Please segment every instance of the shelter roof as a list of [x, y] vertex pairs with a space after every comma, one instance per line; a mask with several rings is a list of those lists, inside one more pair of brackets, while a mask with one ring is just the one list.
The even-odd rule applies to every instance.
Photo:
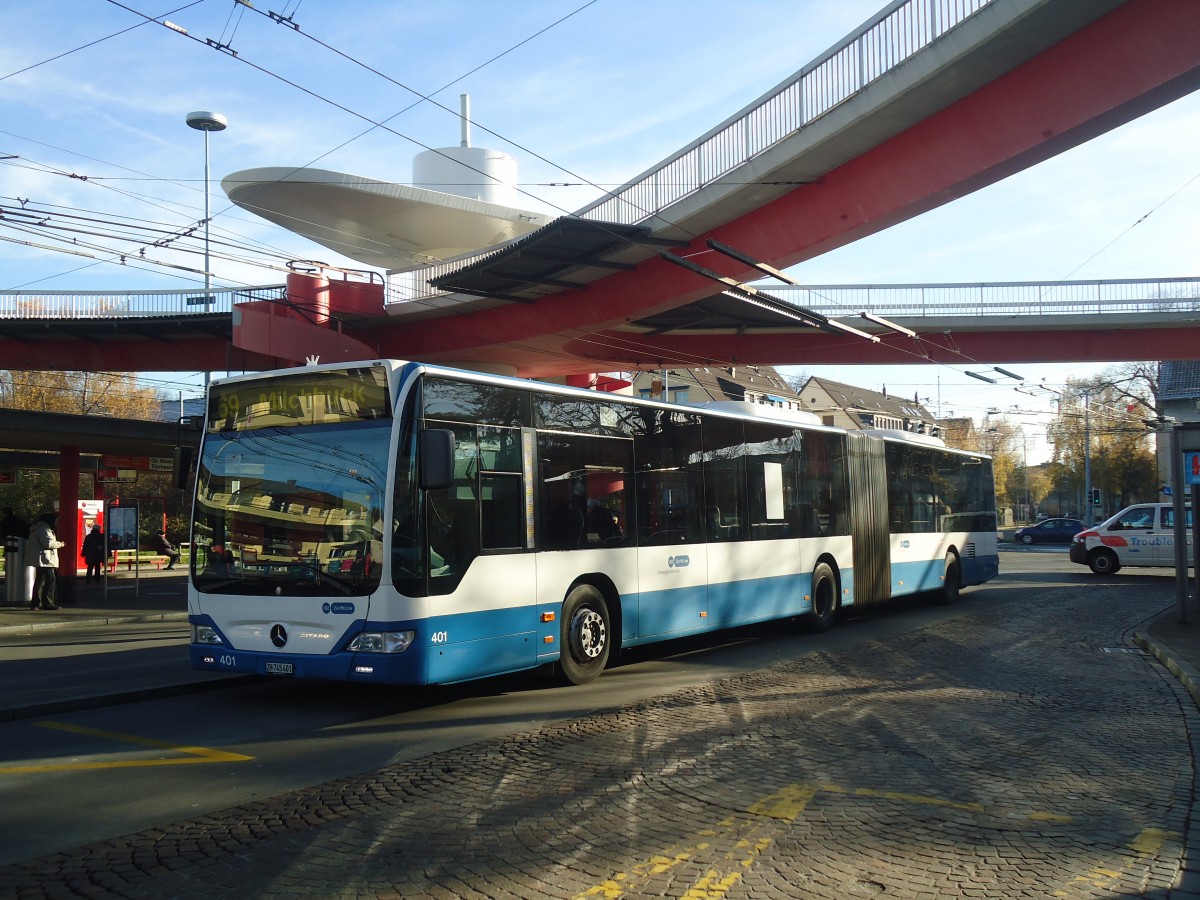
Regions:
[[658, 248], [679, 246], [679, 242], [652, 238], [648, 227], [590, 220], [568, 216], [557, 219], [534, 232], [508, 244], [478, 261], [431, 280], [431, 284], [441, 290], [519, 302], [531, 302], [538, 297], [580, 287], [617, 270], [631, 270], [636, 268], [631, 258], [618, 258], [632, 250], [638, 258], [644, 258]]
[[1200, 361], [1190, 360], [1172, 360], [1159, 363], [1158, 386], [1158, 397], [1159, 401], [1200, 399]]

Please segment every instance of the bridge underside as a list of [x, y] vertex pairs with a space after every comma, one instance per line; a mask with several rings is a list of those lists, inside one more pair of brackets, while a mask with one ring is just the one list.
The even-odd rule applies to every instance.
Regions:
[[[687, 359], [700, 366], [711, 360], [735, 360], [741, 364], [770, 359], [772, 365], [897, 364], [943, 363], [947, 364], [1076, 362], [1097, 363], [1145, 360], [1200, 359], [1200, 324], [1130, 328], [1094, 326], [1082, 321], [1077, 327], [1058, 330], [1041, 329], [1033, 322], [1029, 330], [978, 331], [958, 330], [920, 332], [918, 340], [895, 334], [879, 334], [880, 342], [872, 345], [860, 338], [818, 332], [742, 334], [734, 338], [721, 334], [655, 337], [655, 343], [663, 346], [663, 359]], [[595, 336], [567, 348], [581, 354], [595, 352]], [[661, 365], [655, 357], [643, 356], [624, 368], [643, 368]], [[639, 348], [632, 344], [627, 351], [634, 355]]]
[[[724, 328], [696, 329], [706, 310], [693, 306], [714, 294], [713, 282], [652, 255], [628, 271], [617, 271], [583, 286], [440, 318], [405, 318], [384, 313], [348, 324], [345, 336], [296, 316], [274, 336], [264, 337], [253, 314], [223, 336], [199, 335], [166, 339], [135, 333], [76, 338], [41, 329], [37, 321], [0, 331], [0, 357], [5, 368], [69, 368], [132, 371], [265, 368], [302, 361], [319, 346], [323, 362], [366, 355], [408, 358], [449, 364], [503, 367], [524, 376], [541, 377], [662, 365], [691, 366], [726, 360], [764, 364], [911, 363], [927, 356], [936, 361], [1038, 362], [1200, 358], [1200, 325], [1151, 323], [1138, 328], [1097, 315], [1051, 329], [1036, 320], [1014, 320], [982, 327], [905, 323], [925, 337], [919, 343], [893, 334], [876, 343], [799, 328], [763, 327], [752, 317]], [[679, 255], [703, 251], [710, 237], [780, 269], [810, 259], [987, 186], [1189, 93], [1200, 86], [1200, 22], [1194, 0], [1128, 0], [1114, 10], [967, 95], [763, 205], [695, 235]], [[742, 282], [759, 276], [744, 264], [708, 253], [703, 264]], [[659, 317], [692, 306], [672, 324]]]

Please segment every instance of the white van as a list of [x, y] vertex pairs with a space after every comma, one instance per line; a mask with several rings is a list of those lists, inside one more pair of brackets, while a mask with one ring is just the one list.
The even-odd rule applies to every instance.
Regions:
[[[1123, 566], [1163, 566], [1174, 567], [1174, 505], [1170, 503], [1145, 503], [1128, 507], [1102, 523], [1079, 533], [1072, 539], [1069, 554], [1072, 562], [1088, 565], [1094, 573], [1101, 575], [1113, 574]], [[1191, 566], [1191, 549], [1192, 511], [1189, 505], [1186, 509], [1186, 526], [1188, 537], [1188, 562]]]

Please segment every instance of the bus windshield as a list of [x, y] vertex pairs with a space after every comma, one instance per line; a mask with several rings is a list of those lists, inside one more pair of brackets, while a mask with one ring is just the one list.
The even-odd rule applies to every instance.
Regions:
[[385, 418], [333, 424], [209, 431], [197, 470], [197, 495], [194, 513], [192, 571], [195, 588], [200, 592], [292, 596], [348, 596], [369, 594], [378, 587], [382, 568], [382, 515], [391, 418]]

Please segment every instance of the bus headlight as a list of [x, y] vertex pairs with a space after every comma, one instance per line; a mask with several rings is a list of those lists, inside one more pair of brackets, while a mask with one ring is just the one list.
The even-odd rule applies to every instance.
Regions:
[[192, 634], [191, 642], [197, 644], [222, 644], [223, 642], [216, 630], [209, 626], [192, 624], [191, 629]]
[[400, 631], [398, 632], [362, 632], [353, 639], [348, 646], [348, 650], [359, 652], [390, 653], [401, 653], [408, 649], [415, 637], [415, 631]]

